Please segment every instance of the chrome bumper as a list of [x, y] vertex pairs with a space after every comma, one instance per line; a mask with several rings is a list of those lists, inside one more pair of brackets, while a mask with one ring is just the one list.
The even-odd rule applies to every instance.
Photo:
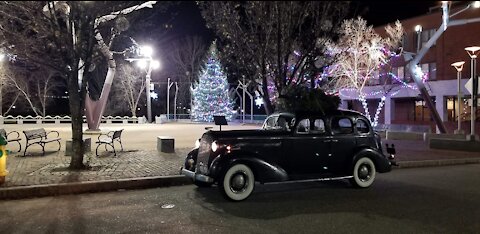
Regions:
[[195, 181], [199, 181], [207, 183], [212, 183], [214, 182], [213, 178], [210, 177], [205, 175], [197, 174], [196, 173], [186, 169], [182, 168], [181, 173], [186, 176], [194, 180]]

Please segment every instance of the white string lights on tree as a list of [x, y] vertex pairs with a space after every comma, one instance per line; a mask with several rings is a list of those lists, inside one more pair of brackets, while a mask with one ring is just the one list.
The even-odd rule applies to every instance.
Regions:
[[[371, 95], [365, 92], [365, 87], [370, 85], [372, 79], [377, 77], [376, 73], [383, 65], [387, 64], [394, 55], [393, 51], [399, 43], [403, 35], [403, 29], [399, 21], [396, 22], [394, 27], [388, 26], [385, 28], [388, 34], [388, 38], [382, 38], [374, 31], [372, 26], [368, 26], [365, 20], [358, 18], [359, 19], [345, 20], [340, 29], [341, 35], [340, 39], [337, 44], [329, 43], [327, 47], [329, 51], [336, 59], [333, 65], [328, 68], [327, 73], [333, 78], [330, 84], [334, 91], [336, 90], [341, 95], [343, 90], [353, 90], [358, 93], [359, 100], [362, 104], [366, 116], [375, 126], [378, 119], [378, 114], [372, 121], [368, 108], [367, 97]], [[376, 113], [379, 113], [384, 101], [380, 101]], [[383, 97], [388, 94], [383, 90], [375, 94], [382, 94]]]

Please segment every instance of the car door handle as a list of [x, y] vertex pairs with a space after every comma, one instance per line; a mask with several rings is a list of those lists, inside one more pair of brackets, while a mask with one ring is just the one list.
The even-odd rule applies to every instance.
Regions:
[[338, 142], [338, 140], [331, 140], [331, 142]]

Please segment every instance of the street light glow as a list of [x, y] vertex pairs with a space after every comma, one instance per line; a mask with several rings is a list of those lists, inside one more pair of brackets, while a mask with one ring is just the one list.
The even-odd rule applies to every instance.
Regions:
[[140, 54], [147, 57], [151, 57], [153, 53], [153, 48], [149, 46], [142, 46], [140, 49]]
[[474, 1], [473, 6], [475, 8], [480, 8], [480, 1]]
[[417, 25], [415, 26], [415, 30], [418, 34], [418, 32], [422, 32], [422, 26], [421, 25]]
[[157, 69], [160, 68], [160, 62], [156, 60], [152, 60], [151, 63], [151, 65], [153, 69]]
[[147, 60], [138, 60], [137, 64], [138, 66], [139, 67], [143, 69], [147, 68], [148, 63]]

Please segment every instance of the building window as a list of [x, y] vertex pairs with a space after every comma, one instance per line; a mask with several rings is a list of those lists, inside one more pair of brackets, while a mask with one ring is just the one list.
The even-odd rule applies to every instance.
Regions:
[[410, 73], [406, 67], [407, 66], [403, 67], [404, 69], [404, 81], [408, 83], [413, 81], [412, 77]]
[[[436, 30], [437, 29], [428, 29], [430, 30], [425, 30], [421, 32], [421, 47], [425, 47], [424, 46], [433, 35], [435, 34]], [[436, 43], [433, 43], [433, 45], [436, 45]]]
[[430, 111], [426, 105], [425, 101], [421, 100], [417, 100], [419, 101], [415, 101], [414, 116], [414, 121], [417, 122], [432, 121], [433, 119], [431, 118]]
[[436, 80], [436, 63], [429, 63], [429, 80]]
[[421, 67], [422, 72], [428, 76], [425, 77], [429, 78], [426, 80], [436, 80], [436, 63], [425, 63], [420, 65]]
[[377, 70], [373, 72], [371, 79], [369, 79], [369, 84], [372, 85], [379, 85], [380, 83], [380, 75], [378, 70]]
[[394, 83], [398, 81], [395, 80], [402, 81], [406, 82], [405, 77], [405, 72], [404, 67], [394, 67], [393, 69], [392, 67], [392, 71], [393, 75], [397, 78], [394, 80]]
[[402, 46], [405, 50], [407, 49], [409, 45], [408, 34], [407, 35], [406, 31], [402, 37], [402, 42], [401, 40]]

